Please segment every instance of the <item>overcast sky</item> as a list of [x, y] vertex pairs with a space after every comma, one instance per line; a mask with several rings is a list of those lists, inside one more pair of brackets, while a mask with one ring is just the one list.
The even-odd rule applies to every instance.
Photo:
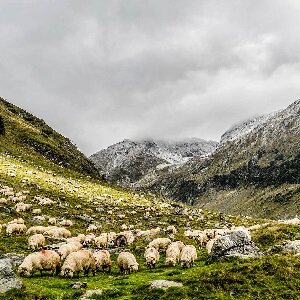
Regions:
[[0, 96], [44, 119], [51, 126], [71, 139], [82, 151], [88, 155], [126, 138], [157, 138], [178, 139], [192, 137], [216, 140], [233, 124], [247, 118], [281, 109], [300, 98], [300, 0], [225, 0], [221, 1], [207, 0], [132, 0], [30, 1], [0, 0]]

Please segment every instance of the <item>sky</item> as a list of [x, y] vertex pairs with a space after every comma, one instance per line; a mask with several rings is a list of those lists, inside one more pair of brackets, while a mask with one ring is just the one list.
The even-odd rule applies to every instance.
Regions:
[[124, 139], [143, 139], [147, 138], [179, 140], [194, 137], [218, 141], [223, 133], [234, 124], [251, 117], [272, 112], [286, 107], [300, 97], [300, 1], [296, 0], [184, 0], [88, 0], [82, 1], [51, 0], [0, 0], [0, 96], [45, 120], [51, 127], [70, 138], [87, 156]]

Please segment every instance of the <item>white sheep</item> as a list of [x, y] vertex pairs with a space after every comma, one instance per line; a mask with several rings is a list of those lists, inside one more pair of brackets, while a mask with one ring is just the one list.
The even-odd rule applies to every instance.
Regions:
[[153, 247], [150, 247], [145, 249], [144, 257], [146, 261], [147, 266], [151, 269], [151, 268], [155, 268], [155, 266], [158, 262], [160, 258], [160, 255], [157, 249]]
[[171, 225], [166, 228], [166, 233], [171, 234], [176, 234], [177, 232], [177, 228], [176, 230], [175, 226]]
[[86, 232], [89, 233], [95, 233], [98, 229], [98, 227], [96, 225], [92, 224], [90, 224], [87, 229]]
[[83, 247], [81, 243], [77, 241], [74, 241], [69, 243], [61, 245], [59, 248], [57, 251], [57, 252], [60, 256], [61, 260], [64, 260], [70, 253], [75, 252], [82, 249], [82, 247]]
[[19, 212], [24, 212], [29, 211], [32, 207], [32, 205], [30, 204], [26, 204], [22, 202], [20, 202], [16, 204], [15, 207], [16, 211]]
[[67, 240], [67, 243], [75, 242], [73, 241], [80, 242], [82, 244], [83, 244], [85, 240], [85, 236], [84, 234], [80, 234], [75, 237], [67, 238], [66, 242]]
[[41, 250], [43, 251], [33, 253], [28, 255], [21, 264], [18, 269], [20, 276], [30, 276], [36, 272], [36, 271], [40, 271], [41, 275], [43, 271], [51, 271], [54, 273], [52, 274], [57, 273], [59, 272], [60, 264], [60, 260], [59, 256], [55, 251], [49, 250]]
[[214, 239], [210, 239], [206, 244], [206, 248], [209, 255], [210, 254], [214, 243], [217, 239], [218, 238], [212, 238]]
[[121, 273], [126, 274], [130, 274], [130, 273], [138, 271], [138, 268], [139, 264], [138, 264], [134, 255], [128, 252], [122, 252], [118, 255], [117, 262], [118, 266], [121, 272]]
[[91, 251], [87, 250], [79, 250], [68, 255], [62, 267], [61, 274], [63, 276], [69, 277], [72, 278], [75, 272], [79, 276], [80, 271], [84, 271], [84, 274], [88, 276], [89, 271], [91, 270], [93, 274], [94, 275], [95, 275], [96, 269], [95, 259]]
[[0, 205], [6, 205], [8, 202], [8, 200], [4, 198], [0, 198]]
[[191, 245], [186, 245], [182, 250], [180, 259], [181, 263], [181, 266], [184, 267], [189, 268], [193, 266], [194, 262], [197, 258], [197, 252], [195, 246]]
[[[125, 236], [128, 246], [129, 245], [133, 243], [135, 239], [135, 237], [132, 231], [124, 231], [119, 233], [118, 232], [118, 236], [123, 235]], [[115, 235], [114, 237], [115, 239], [117, 235]], [[113, 242], [113, 241], [114, 240], [110, 241]]]
[[17, 234], [22, 234], [26, 232], [27, 228], [24, 224], [12, 223], [11, 224], [7, 224], [6, 230], [6, 234], [8, 235]]
[[55, 217], [50, 217], [48, 220], [48, 224], [51, 225], [56, 225], [57, 223], [57, 221]]
[[102, 269], [103, 272], [106, 269], [108, 269], [109, 272], [111, 269], [111, 264], [110, 253], [106, 250], [102, 250], [94, 252], [94, 256], [96, 265], [96, 269], [98, 270]]
[[33, 209], [32, 212], [32, 214], [38, 215], [41, 214], [41, 209]]
[[49, 236], [53, 238], [67, 238], [71, 237], [71, 232], [65, 228], [61, 227], [54, 227], [49, 229], [43, 233], [44, 235]]
[[180, 248], [182, 245], [177, 242], [172, 242], [168, 247], [166, 251], [166, 265], [169, 266], [174, 266], [179, 262], [180, 258], [181, 251]]
[[153, 247], [157, 249], [158, 250], [166, 250], [169, 245], [170, 243], [171, 245], [171, 240], [168, 238], [157, 238], [155, 239], [148, 244], [148, 247]]
[[39, 233], [43, 234], [46, 231], [50, 229], [50, 227], [40, 226], [33, 226], [29, 228], [26, 233], [27, 235], [34, 234], [41, 234]]
[[44, 247], [46, 243], [45, 238], [42, 234], [34, 234], [28, 238], [28, 244], [30, 249], [35, 250], [39, 250], [37, 249]]
[[17, 218], [19, 219], [15, 219], [7, 223], [10, 224], [14, 224], [12, 223], [20, 224], [24, 224], [24, 220], [21, 218]]
[[70, 220], [62, 220], [59, 224], [62, 226], [73, 226], [73, 222]]
[[87, 235], [86, 235], [84, 240], [83, 243], [85, 245], [92, 245], [94, 242], [96, 237], [95, 234], [89, 234]]
[[103, 234], [99, 234], [101, 235], [95, 238], [94, 239], [94, 245], [99, 248], [107, 248], [108, 246], [108, 234], [106, 233], [101, 233]]

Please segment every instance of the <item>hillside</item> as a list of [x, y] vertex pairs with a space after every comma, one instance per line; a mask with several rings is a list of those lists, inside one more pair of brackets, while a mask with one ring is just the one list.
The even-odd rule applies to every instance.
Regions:
[[89, 160], [73, 145], [69, 139], [58, 133], [50, 127], [42, 120], [34, 116], [30, 113], [0, 98], [0, 116], [3, 126], [3, 131], [0, 137], [0, 151], [28, 162], [36, 162], [37, 165], [44, 166], [51, 162], [53, 166], [66, 168], [74, 170], [86, 175], [96, 178], [100, 178], [99, 172]]
[[235, 126], [223, 135], [220, 144], [215, 152], [208, 158], [195, 158], [172, 172], [163, 174], [157, 179], [144, 183], [143, 186], [174, 199], [218, 211], [229, 213], [249, 215], [259, 217], [285, 218], [294, 216], [300, 213], [300, 204], [298, 200], [300, 195], [300, 167], [299, 160], [300, 154], [299, 149], [300, 139], [300, 101], [298, 100], [285, 109], [267, 116], [256, 118]]
[[125, 140], [100, 151], [91, 156], [90, 159], [104, 173], [105, 177], [109, 182], [123, 186], [132, 187], [152, 174], [153, 177], [163, 169], [175, 167], [187, 162], [194, 157], [205, 157], [215, 150], [217, 143], [212, 141], [207, 141], [195, 138], [193, 139], [188, 139], [184, 141], [172, 142], [157, 140], [153, 140], [135, 141]]

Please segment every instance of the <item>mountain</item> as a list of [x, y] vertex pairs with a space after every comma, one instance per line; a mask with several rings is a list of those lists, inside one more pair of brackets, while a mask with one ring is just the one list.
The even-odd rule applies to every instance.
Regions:
[[255, 118], [234, 126], [223, 135], [220, 143], [215, 152], [207, 158], [195, 158], [171, 172], [166, 172], [158, 177], [143, 183], [142, 188], [146, 188], [159, 194], [181, 201], [218, 211], [262, 217], [284, 218], [300, 214], [300, 201], [298, 201], [300, 194], [300, 99], [285, 109], [269, 115]]
[[42, 166], [46, 165], [50, 162], [58, 167], [69, 168], [83, 174], [91, 176], [95, 178], [100, 178], [99, 172], [91, 162], [86, 157], [69, 139], [58, 133], [49, 126], [41, 119], [3, 99], [4, 98], [0, 98], [0, 151], [9, 155], [20, 158], [26, 161], [35, 161]]
[[212, 141], [207, 141], [200, 139], [192, 138], [194, 139], [187, 139], [183, 141], [173, 142], [157, 140], [147, 140], [137, 141], [125, 140], [98, 152], [91, 156], [90, 159], [98, 168], [104, 172], [106, 178], [109, 182], [124, 186], [133, 186], [150, 174], [155, 174], [161, 170], [185, 163], [194, 157], [205, 157], [215, 150], [217, 143]]

